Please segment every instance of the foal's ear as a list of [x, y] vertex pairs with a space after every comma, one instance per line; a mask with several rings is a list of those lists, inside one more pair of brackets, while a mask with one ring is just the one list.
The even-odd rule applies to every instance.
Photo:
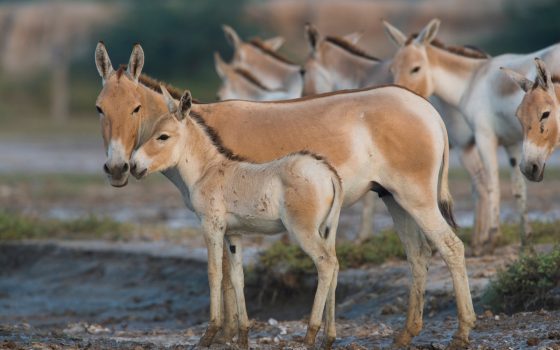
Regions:
[[270, 38], [266, 40], [263, 41], [264, 45], [273, 51], [276, 51], [284, 44], [285, 40], [282, 36], [275, 36], [277, 37]]
[[423, 45], [428, 44], [433, 41], [436, 37], [439, 29], [440, 23], [441, 23], [439, 19], [432, 19], [428, 24], [426, 27], [424, 27], [418, 36], [415, 40], [416, 43]]
[[345, 39], [345, 40], [353, 44], [357, 44], [363, 36], [363, 31], [358, 31], [360, 32], [356, 32], [348, 34], [342, 37]]
[[176, 102], [165, 87], [166, 86], [160, 85], [160, 88], [162, 93], [169, 112], [175, 114], [177, 111], [177, 106]]
[[405, 34], [397, 28], [388, 22], [382, 19], [382, 23], [384, 27], [386, 34], [397, 47], [401, 47], [405, 45], [407, 38]]
[[114, 71], [110, 60], [104, 43], [101, 40], [97, 45], [95, 51], [95, 60], [97, 69], [104, 83]]
[[309, 23], [308, 22], [305, 26], [305, 35], [312, 52], [315, 52], [317, 48], [318, 43], [320, 40], [320, 35], [316, 27]]
[[524, 75], [517, 72], [508, 68], [502, 67], [500, 67], [501, 72], [502, 71], [510, 77], [522, 90], [526, 92], [530, 90], [533, 86], [533, 82], [525, 77]]
[[226, 72], [228, 68], [229, 68], [227, 63], [223, 60], [221, 56], [218, 52], [214, 52], [214, 57], [215, 69], [219, 77], [223, 80], [226, 78]]
[[552, 88], [553, 88], [552, 77], [545, 64], [544, 61], [537, 57], [536, 59], [535, 57], [535, 61], [537, 72], [537, 81], [540, 87], [541, 86], [544, 90], [548, 90]]
[[242, 41], [237, 33], [233, 28], [225, 24], [221, 26], [223, 30], [226, 38], [232, 46], [236, 49], [242, 42]]
[[128, 66], [127, 71], [133, 79], [133, 80], [137, 82], [140, 75], [142, 71], [144, 64], [144, 52], [140, 44], [136, 43], [134, 46], [130, 57]]
[[182, 96], [179, 104], [178, 111], [176, 114], [178, 120], [181, 121], [186, 118], [189, 114], [192, 106], [192, 96], [190, 90], [186, 90]]

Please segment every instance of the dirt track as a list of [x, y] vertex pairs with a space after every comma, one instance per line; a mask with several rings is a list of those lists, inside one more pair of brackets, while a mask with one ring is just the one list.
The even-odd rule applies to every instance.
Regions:
[[[0, 250], [0, 348], [90, 348], [192, 348], [202, 333], [207, 320], [208, 292], [204, 257], [196, 254], [186, 258], [159, 254], [161, 246], [155, 247], [152, 252], [140, 251], [122, 245], [116, 250], [104, 250], [86, 242], [70, 246], [56, 243], [2, 244]], [[335, 344], [335, 348], [360, 349], [384, 348], [390, 345], [394, 332], [403, 324], [407, 297], [408, 275], [406, 262], [396, 261], [376, 267], [343, 271], [339, 278], [337, 320], [339, 339]], [[247, 290], [250, 317], [256, 320], [250, 335], [251, 346], [259, 349], [298, 348], [305, 331], [304, 320], [310, 309], [313, 290], [308, 288], [298, 295], [279, 295], [274, 305], [267, 301], [259, 306], [255, 301], [259, 286], [249, 286]], [[512, 315], [486, 315], [481, 318], [472, 336], [474, 349], [541, 348], [546, 345], [560, 347], [560, 311]], [[435, 255], [430, 272], [426, 302], [424, 331], [413, 342], [418, 349], [438, 349], [448, 342], [456, 326], [454, 301], [451, 291], [451, 282], [444, 264]], [[492, 257], [468, 259], [469, 273], [478, 315], [485, 315], [478, 297], [483, 287], [498, 267], [515, 258], [515, 249], [508, 246]], [[528, 343], [538, 343], [538, 347], [529, 347]]]

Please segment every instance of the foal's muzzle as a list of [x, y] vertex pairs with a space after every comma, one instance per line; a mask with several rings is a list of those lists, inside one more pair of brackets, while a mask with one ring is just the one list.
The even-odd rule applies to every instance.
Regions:
[[541, 163], [537, 161], [523, 161], [520, 165], [520, 170], [528, 180], [535, 182], [539, 182], [543, 180], [544, 176], [544, 172], [546, 164], [545, 163]]

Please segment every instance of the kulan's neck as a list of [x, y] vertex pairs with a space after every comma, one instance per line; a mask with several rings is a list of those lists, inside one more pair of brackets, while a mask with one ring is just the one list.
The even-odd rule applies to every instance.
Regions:
[[488, 59], [484, 58], [472, 58], [449, 52], [443, 49], [431, 45], [427, 47], [427, 54], [431, 66], [434, 85], [434, 93], [448, 103], [456, 107], [459, 107], [461, 100], [466, 92], [473, 76], [477, 70], [482, 64], [486, 63]]

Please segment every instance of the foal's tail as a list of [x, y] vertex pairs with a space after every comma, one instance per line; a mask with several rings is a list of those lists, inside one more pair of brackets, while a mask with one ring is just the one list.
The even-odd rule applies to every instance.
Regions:
[[453, 213], [453, 200], [451, 194], [449, 190], [448, 175], [449, 171], [449, 143], [447, 131], [442, 121], [441, 120], [442, 129], [444, 137], [444, 150], [440, 177], [439, 181], [438, 196], [438, 205], [441, 213], [449, 225], [453, 228], [457, 228]]
[[326, 216], [324, 220], [321, 224], [319, 228], [319, 233], [322, 238], [328, 239], [329, 235], [333, 228], [336, 230], [337, 221], [340, 214], [341, 209], [342, 205], [342, 189], [341, 180], [338, 175], [333, 168], [329, 166], [331, 173], [331, 181], [333, 189], [333, 198], [331, 206], [329, 211]]

